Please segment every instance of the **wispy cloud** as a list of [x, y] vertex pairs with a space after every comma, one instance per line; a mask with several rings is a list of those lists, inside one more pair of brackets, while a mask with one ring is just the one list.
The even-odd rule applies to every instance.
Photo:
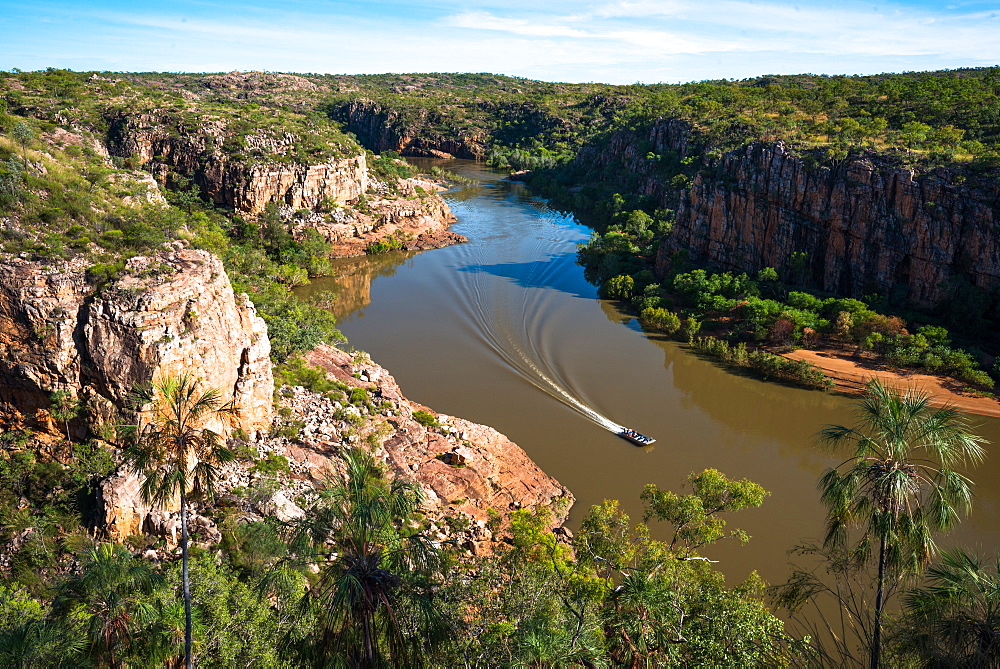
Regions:
[[924, 0], [848, 0], [836, 6], [817, 0], [599, 0], [586, 4], [571, 0], [484, 0], [373, 0], [359, 3], [337, 0], [248, 0], [238, 5], [229, 0], [176, 0], [172, 4], [138, 3], [125, 12], [119, 0], [43, 0], [20, 4], [0, 0], [0, 24], [8, 28], [0, 46], [0, 67], [150, 70], [163, 69], [197, 71], [248, 69], [327, 72], [490, 71], [550, 80], [626, 82], [684, 81], [707, 78], [740, 78], [762, 74], [803, 72], [860, 73], [1000, 64], [1000, 10], [989, 0], [975, 0], [946, 7]]

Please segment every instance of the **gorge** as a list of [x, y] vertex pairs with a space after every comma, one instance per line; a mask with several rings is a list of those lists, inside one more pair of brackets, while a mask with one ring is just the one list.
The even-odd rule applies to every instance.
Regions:
[[[954, 108], [910, 108], [899, 77], [772, 79], [652, 87], [554, 84], [487, 75], [82, 74], [53, 70], [0, 79], [0, 442], [1, 561], [13, 592], [61, 626], [50, 592], [81, 569], [80, 555], [107, 539], [165, 574], [177, 570], [178, 504], [147, 504], [138, 474], [119, 464], [126, 447], [116, 429], [137, 420], [129, 395], [135, 385], [190, 371], [241, 408], [236, 426], [211, 425], [227, 434], [235, 459], [221, 467], [217, 496], [191, 502], [197, 569], [231, 585], [250, 578], [269, 594], [241, 596], [260, 619], [282, 616], [253, 653], [274, 653], [278, 628], [319, 649], [330, 627], [293, 631], [292, 601], [364, 562], [401, 593], [438, 596], [467, 640], [502, 654], [541, 638], [613, 644], [622, 613], [616, 583], [636, 570], [687, 607], [724, 607], [664, 624], [678, 634], [705, 634], [660, 656], [726, 664], [714, 640], [738, 643], [767, 631], [785, 663], [803, 659], [765, 604], [763, 583], [784, 580], [788, 547], [823, 531], [815, 477], [834, 461], [813, 448], [817, 429], [853, 420], [849, 398], [759, 381], [724, 370], [634, 317], [648, 309], [682, 308], [693, 330], [728, 337], [734, 347], [809, 344], [817, 330], [867, 353], [915, 350], [908, 361], [958, 359], [984, 401], [991, 401], [997, 295], [997, 130], [985, 102], [962, 129]], [[296, 528], [349, 506], [336, 507], [362, 449], [376, 456], [370, 491], [413, 491], [405, 517], [384, 517], [374, 562], [352, 561], [350, 524], [341, 518], [310, 548]], [[739, 522], [753, 541], [675, 542], [683, 525], [670, 505], [699, 502], [698, 472], [735, 490], [768, 489]], [[995, 550], [996, 467], [989, 462], [970, 475], [981, 487], [976, 513], [941, 542]], [[685, 304], [670, 289], [720, 277], [750, 292], [695, 296], [719, 308]], [[427, 541], [440, 562], [408, 572], [382, 559], [410, 541]], [[733, 620], [727, 605], [758, 616], [743, 632], [685, 627], [685, 622]], [[987, 102], [1000, 95], [993, 70], [958, 74]], [[621, 423], [657, 438], [653, 448], [634, 448], [608, 430]], [[582, 269], [576, 247], [590, 238], [612, 250]], [[213, 638], [244, 654], [231, 629], [206, 614]], [[755, 329], [725, 333], [723, 328], [756, 304]], [[454, 639], [437, 647], [445, 666], [472, 647]], [[934, 111], [933, 125], [918, 133], [906, 114]], [[984, 418], [974, 429], [996, 443], [1000, 422]], [[623, 514], [652, 521], [652, 534], [632, 528]], [[431, 643], [413, 616], [413, 644]], [[416, 157], [421, 176], [394, 152]], [[333, 312], [350, 346], [340, 344]]]

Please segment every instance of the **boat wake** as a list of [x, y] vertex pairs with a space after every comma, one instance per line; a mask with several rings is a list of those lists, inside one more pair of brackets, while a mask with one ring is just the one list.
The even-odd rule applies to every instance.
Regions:
[[[505, 262], [503, 258], [486, 258], [482, 245], [466, 246], [465, 262], [452, 289], [456, 291], [453, 297], [468, 314], [473, 336], [479, 336], [507, 367], [533, 386], [594, 423], [615, 434], [621, 434], [626, 428], [600, 413], [584, 399], [584, 394], [574, 387], [571, 376], [557, 365], [559, 342], [551, 342], [549, 320], [558, 316], [555, 310], [559, 301], [552, 298], [552, 288], [560, 289], [560, 277], [567, 264], [575, 262], [575, 251], [567, 253], [572, 243], [565, 239], [544, 239], [525, 234], [517, 243], [536, 245], [530, 252], [519, 257], [547, 258], [544, 262], [521, 264]], [[498, 281], [491, 275], [500, 275], [510, 280]], [[563, 216], [552, 211], [553, 218]]]

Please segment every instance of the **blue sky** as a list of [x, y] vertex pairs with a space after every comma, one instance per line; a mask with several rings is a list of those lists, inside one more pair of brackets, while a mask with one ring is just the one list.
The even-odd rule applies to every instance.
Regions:
[[0, 69], [31, 70], [56, 67], [80, 70], [209, 72], [239, 70], [343, 73], [422, 72], [492, 72], [552, 81], [627, 83], [673, 82], [786, 73], [856, 74], [980, 66], [1000, 64], [1000, 0], [989, 2], [809, 2], [794, 0], [653, 0], [578, 2], [555, 0], [476, 2], [453, 0], [360, 0], [353, 2], [286, 0], [281, 2], [190, 0], [167, 2], [96, 0], [21, 2], [0, 1]]

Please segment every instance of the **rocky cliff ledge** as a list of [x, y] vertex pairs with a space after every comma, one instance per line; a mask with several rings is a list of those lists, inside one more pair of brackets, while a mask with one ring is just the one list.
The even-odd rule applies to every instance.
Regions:
[[[583, 175], [603, 175], [609, 170], [624, 176], [620, 187], [648, 197], [659, 207], [677, 210], [675, 229], [658, 251], [657, 270], [664, 273], [675, 251], [687, 250], [698, 263], [751, 273], [769, 265], [788, 278], [794, 253], [806, 253], [806, 280], [822, 290], [858, 297], [875, 290], [918, 306], [934, 306], [951, 295], [951, 282], [960, 278], [988, 291], [1000, 288], [1000, 237], [994, 229], [1000, 220], [1000, 187], [996, 182], [973, 184], [966, 176], [943, 168], [924, 173], [902, 167], [893, 157], [871, 154], [842, 160], [833, 167], [811, 164], [806, 154], [797, 155], [782, 143], [758, 143], [714, 157], [705, 156], [704, 140], [685, 120], [660, 120], [643, 129], [617, 131], [603, 145], [585, 147], [574, 162]], [[678, 173], [650, 155], [685, 159], [693, 168], [704, 161], [690, 185], [679, 192], [671, 182]]]
[[[325, 203], [351, 201], [365, 193], [368, 188], [368, 171], [365, 155], [351, 155], [310, 164], [291, 159], [299, 139], [295, 134], [258, 131], [241, 139], [240, 151], [221, 149], [237, 135], [226, 121], [206, 116], [199, 127], [186, 128], [168, 114], [146, 113], [120, 116], [112, 120], [108, 136], [108, 151], [114, 156], [135, 158], [162, 179], [173, 171], [192, 179], [211, 202], [251, 214], [260, 213], [271, 201], [297, 209], [314, 209]], [[251, 157], [242, 152], [250, 152], [259, 157]]]
[[97, 429], [101, 420], [112, 420], [112, 407], [121, 406], [134, 385], [184, 371], [191, 372], [241, 407], [240, 426], [249, 433], [270, 427], [273, 384], [266, 326], [245, 295], [235, 296], [219, 259], [203, 251], [180, 249], [129, 260], [122, 275], [99, 287], [87, 277], [86, 264], [80, 260], [51, 264], [9, 258], [0, 260], [0, 425], [7, 428], [29, 427], [37, 431], [59, 432], [48, 416], [51, 392], [67, 390], [87, 406], [86, 418], [78, 419], [72, 426], [78, 437]]
[[355, 134], [363, 145], [376, 152], [395, 151], [402, 155], [447, 158], [481, 159], [485, 154], [486, 133], [478, 132], [469, 133], [466, 129], [454, 127], [447, 132], [433, 132], [429, 127], [441, 122], [434, 110], [430, 109], [411, 110], [409, 117], [398, 111], [386, 108], [376, 102], [361, 99], [348, 102], [334, 110], [333, 117], [344, 124], [345, 129]]
[[803, 159], [793, 156], [781, 143], [752, 145], [743, 150], [723, 155], [713, 167], [714, 177], [699, 175], [681, 199], [674, 232], [660, 251], [657, 268], [663, 269], [674, 251], [683, 248], [701, 259], [728, 269], [753, 270], [769, 266], [788, 273], [794, 252], [808, 253], [808, 277], [821, 289], [854, 297], [876, 290], [920, 306], [933, 306], [950, 296], [950, 282], [959, 276], [988, 291], [1000, 287], [1000, 238], [994, 230], [1000, 221], [1000, 192], [990, 193], [965, 186], [961, 177], [943, 168], [919, 176], [912, 170], [884, 164], [875, 156], [849, 160], [835, 168], [809, 168]]
[[[490, 552], [494, 529], [505, 526], [513, 509], [551, 507], [556, 525], [561, 524], [575, 499], [569, 491], [537, 466], [522, 449], [492, 428], [434, 412], [405, 398], [391, 375], [362, 353], [351, 354], [329, 346], [319, 346], [307, 355], [307, 362], [326, 371], [329, 380], [339, 383], [341, 390], [319, 394], [297, 386], [280, 391], [280, 410], [272, 434], [253, 437], [243, 449], [257, 456], [228, 464], [217, 487], [221, 494], [219, 503], [243, 507], [246, 520], [272, 515], [283, 521], [304, 517], [309, 489], [342, 471], [344, 449], [359, 446], [370, 449], [396, 476], [417, 482], [426, 496], [422, 509], [430, 537], [438, 541], [450, 540], [477, 554]], [[107, 533], [118, 540], [143, 531], [165, 538], [172, 546], [179, 526], [177, 508], [152, 509], [142, 501], [136, 477], [120, 473], [105, 482], [100, 492]], [[206, 505], [199, 504], [192, 514], [198, 540], [207, 546], [219, 540], [219, 532]], [[255, 461], [287, 459], [288, 474], [276, 477], [253, 466]], [[436, 418], [437, 426], [426, 426], [413, 415], [418, 410]]]
[[[430, 249], [467, 241], [464, 237], [446, 230], [455, 220], [446, 203], [437, 194], [435, 184], [417, 179], [402, 179], [392, 184], [382, 183], [370, 174], [365, 153], [311, 163], [297, 160], [296, 148], [303, 139], [290, 133], [260, 132], [239, 138], [243, 152], [220, 149], [233, 140], [235, 131], [225, 120], [206, 118], [200, 127], [190, 129], [169, 114], [122, 115], [113, 120], [108, 135], [108, 150], [112, 155], [130, 158], [147, 167], [160, 181], [169, 182], [181, 174], [199, 187], [204, 198], [250, 216], [260, 214], [270, 205], [278, 205], [282, 218], [299, 238], [309, 229], [315, 230], [331, 244], [335, 256], [363, 255], [372, 242], [394, 240], [407, 249]], [[356, 145], [343, 150], [361, 151]]]
[[[319, 346], [307, 355], [307, 361], [327, 372], [328, 377], [354, 388], [363, 388], [381, 403], [379, 410], [369, 415], [364, 436], [337, 433], [344, 444], [374, 435], [375, 449], [399, 473], [420, 482], [433, 506], [465, 514], [477, 523], [484, 523], [492, 510], [504, 515], [515, 509], [555, 505], [556, 521], [563, 521], [574, 499], [570, 491], [539, 468], [520, 447], [492, 428], [435, 412], [403, 397], [398, 385], [385, 369], [370, 361], [365, 354], [350, 354], [330, 346]], [[331, 415], [312, 411], [303, 430], [302, 448], [315, 450], [338, 445], [327, 429]], [[440, 426], [426, 427], [413, 417], [418, 410], [435, 416]], [[294, 458], [308, 463], [313, 472], [327, 463], [306, 458]], [[292, 453], [299, 446], [291, 445]]]
[[406, 250], [427, 250], [465, 242], [468, 238], [447, 229], [457, 220], [443, 200], [435, 194], [436, 184], [418, 179], [401, 179], [395, 186], [394, 192], [389, 193], [383, 185], [367, 197], [365, 210], [354, 209], [338, 209], [328, 215], [286, 212], [285, 217], [292, 221], [292, 232], [297, 238], [314, 229], [330, 244], [332, 255], [339, 257], [364, 255], [372, 243], [391, 241]]

